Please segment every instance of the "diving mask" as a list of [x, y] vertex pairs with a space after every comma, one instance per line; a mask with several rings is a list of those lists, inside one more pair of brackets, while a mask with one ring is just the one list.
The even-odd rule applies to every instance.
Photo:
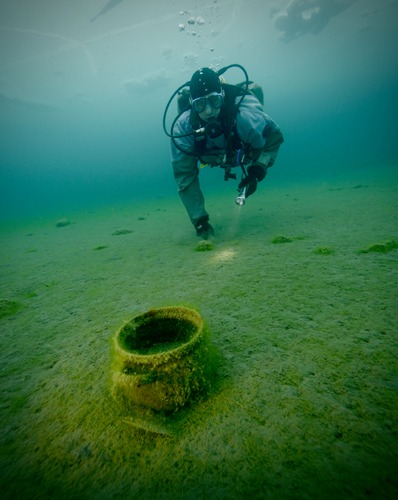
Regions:
[[207, 95], [208, 96], [199, 97], [195, 99], [191, 102], [193, 108], [196, 112], [201, 113], [203, 112], [208, 104], [214, 109], [220, 109], [224, 101], [224, 97], [223, 93], [214, 92]]

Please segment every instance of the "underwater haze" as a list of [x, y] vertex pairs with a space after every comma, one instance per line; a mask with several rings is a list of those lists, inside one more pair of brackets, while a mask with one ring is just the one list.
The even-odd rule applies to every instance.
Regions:
[[[240, 499], [398, 499], [398, 150], [396, 117], [398, 84], [398, 0], [0, 0], [0, 491], [3, 499], [138, 499], [143, 500]], [[220, 68], [239, 63], [264, 90], [266, 111], [280, 126], [285, 138], [274, 165], [244, 206], [236, 205], [237, 180], [224, 181], [220, 169], [201, 168], [200, 179], [216, 237], [200, 241], [180, 201], [171, 168], [169, 140], [161, 124], [169, 97], [201, 66]], [[167, 315], [164, 329], [132, 319], [158, 317], [155, 309], [180, 306], [196, 310], [188, 317], [203, 318], [204, 336], [190, 343], [191, 324], [184, 320], [176, 330]], [[244, 73], [236, 66], [223, 74], [230, 83], [242, 82]], [[173, 101], [166, 121], [170, 127], [178, 109]], [[131, 357], [144, 361], [143, 366], [128, 363]]]
[[[396, 123], [393, 111], [397, 108], [398, 62], [396, 55], [398, 2], [394, 0], [210, 0], [140, 1], [72, 0], [65, 2], [19, 0], [14, 2], [0, 2], [0, 179], [1, 219], [23, 218], [51, 213], [65, 214], [69, 211], [124, 202], [139, 203], [141, 199], [176, 196], [169, 155], [169, 142], [162, 130], [162, 113], [172, 92], [202, 66], [220, 67], [234, 63], [244, 65], [251, 79], [263, 85], [266, 110], [280, 126], [286, 139], [273, 173], [274, 182], [296, 181], [333, 175], [342, 170], [376, 168], [378, 163], [395, 169], [397, 158]], [[231, 83], [242, 81], [243, 76], [236, 68], [225, 75]], [[221, 172], [219, 178], [202, 176], [204, 185], [223, 183]], [[172, 106], [169, 121], [177, 110]]]

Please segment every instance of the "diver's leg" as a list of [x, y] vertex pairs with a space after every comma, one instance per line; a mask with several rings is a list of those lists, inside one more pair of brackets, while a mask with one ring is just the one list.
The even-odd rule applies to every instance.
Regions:
[[173, 168], [174, 174], [178, 187], [179, 196], [194, 226], [200, 221], [209, 219], [209, 215], [205, 209], [205, 202], [203, 194], [200, 187], [199, 178], [199, 169], [198, 169], [196, 160], [194, 157], [175, 162], [173, 162]]

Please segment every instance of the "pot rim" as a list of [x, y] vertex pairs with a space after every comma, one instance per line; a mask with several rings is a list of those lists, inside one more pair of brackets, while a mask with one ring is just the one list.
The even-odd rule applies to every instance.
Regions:
[[[191, 348], [202, 336], [204, 324], [203, 319], [197, 310], [183, 306], [166, 306], [168, 307], [154, 308], [135, 316], [130, 320], [126, 321], [118, 331], [114, 337], [114, 344], [116, 352], [126, 362], [130, 361], [141, 365], [148, 364], [159, 364], [170, 361], [173, 357], [180, 357], [182, 352]], [[172, 349], [153, 354], [141, 354], [137, 352], [131, 352], [122, 347], [120, 340], [120, 336], [127, 325], [131, 325], [137, 322], [141, 319], [145, 319], [153, 315], [155, 318], [167, 318], [182, 319], [191, 321], [195, 328], [188, 340], [180, 345]]]

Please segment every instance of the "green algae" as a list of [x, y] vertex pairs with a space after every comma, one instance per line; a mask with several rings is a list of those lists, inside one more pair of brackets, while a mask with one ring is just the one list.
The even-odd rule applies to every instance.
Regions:
[[133, 233], [133, 231], [128, 229], [122, 228], [116, 230], [111, 234], [116, 236], [119, 235], [124, 235], [128, 234]]
[[362, 254], [373, 253], [371, 252], [380, 253], [387, 253], [393, 250], [398, 249], [398, 243], [394, 240], [390, 240], [380, 243], [373, 244], [358, 251], [358, 253]]
[[331, 255], [335, 253], [334, 249], [330, 247], [317, 247], [313, 252], [314, 254], [319, 255]]
[[210, 251], [214, 249], [214, 245], [211, 241], [205, 240], [201, 240], [197, 245], [195, 248], [195, 251], [200, 252]]
[[282, 235], [280, 235], [275, 237], [270, 241], [274, 244], [279, 244], [288, 243], [293, 241], [293, 239], [286, 237]]
[[305, 240], [306, 238], [305, 236], [301, 235], [292, 236], [288, 237], [283, 235], [277, 235], [279, 236], [275, 236], [271, 241], [271, 243], [276, 244], [291, 243], [289, 242]]
[[0, 299], [0, 318], [13, 315], [17, 313], [19, 311], [22, 306], [19, 302], [11, 300], [5, 299]]
[[64, 219], [59, 219], [56, 223], [56, 227], [58, 228], [65, 227], [71, 224], [71, 221], [69, 219], [63, 218]]

